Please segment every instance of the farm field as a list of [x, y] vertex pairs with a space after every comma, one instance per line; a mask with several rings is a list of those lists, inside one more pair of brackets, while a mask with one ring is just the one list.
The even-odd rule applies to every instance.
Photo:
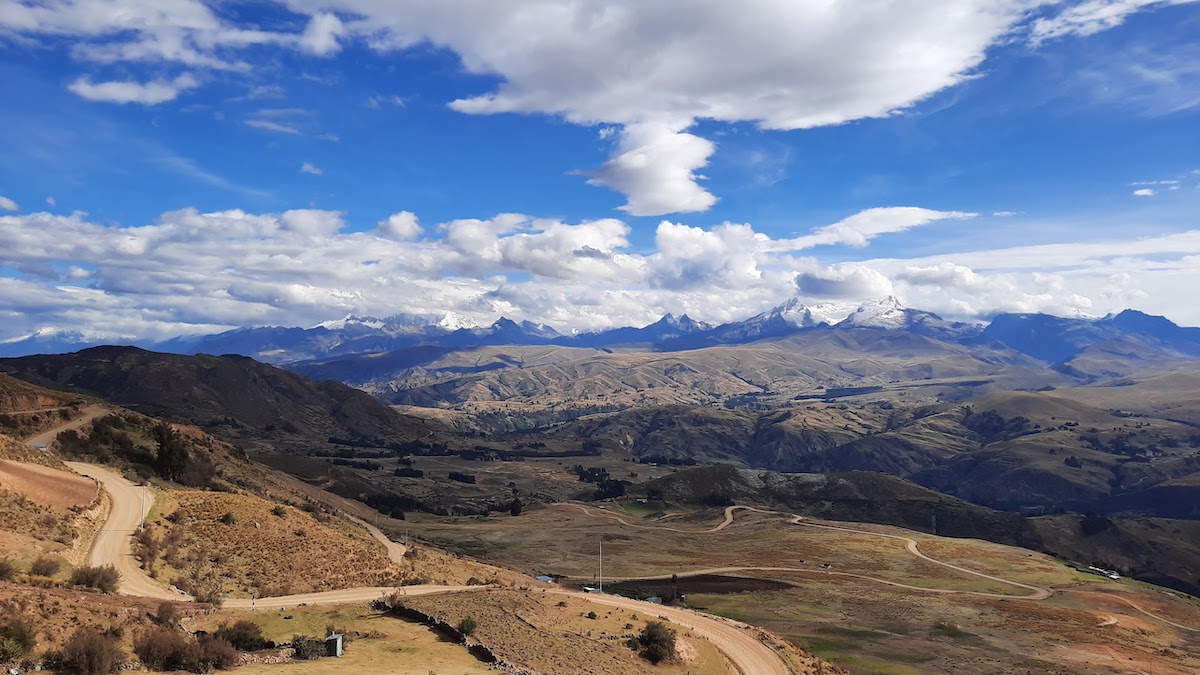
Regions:
[[[595, 583], [598, 546], [603, 539], [605, 580], [660, 576], [668, 589], [670, 574], [680, 575], [680, 592], [688, 592], [686, 575], [704, 572], [761, 579], [789, 586], [755, 591], [756, 581], [720, 594], [701, 587], [686, 598], [690, 605], [766, 628], [818, 655], [862, 673], [982, 673], [1012, 670], [1073, 673], [1145, 672], [1190, 673], [1200, 668], [1200, 632], [1187, 628], [1200, 628], [1200, 602], [1153, 586], [1123, 580], [1116, 582], [1084, 574], [1045, 554], [975, 540], [947, 539], [886, 526], [830, 522], [864, 532], [797, 526], [782, 514], [738, 511], [726, 527], [718, 509], [669, 513], [637, 503], [626, 508], [610, 502], [605, 509], [560, 505], [531, 509], [517, 517], [437, 519], [421, 515], [407, 524], [420, 537], [530, 573], [565, 575], [564, 583]], [[902, 540], [877, 535], [912, 538], [924, 556], [998, 579], [993, 580], [913, 556]]]

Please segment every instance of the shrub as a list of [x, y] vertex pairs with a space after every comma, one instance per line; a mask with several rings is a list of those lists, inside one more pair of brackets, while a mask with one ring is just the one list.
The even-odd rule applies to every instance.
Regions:
[[236, 649], [244, 651], [253, 651], [275, 647], [274, 643], [262, 637], [262, 627], [250, 620], [240, 620], [230, 626], [223, 624], [215, 632], [215, 636], [226, 640]]
[[641, 656], [654, 664], [675, 658], [676, 652], [675, 631], [662, 622], [658, 621], [650, 621], [639, 635], [637, 641], [641, 648]]
[[178, 604], [174, 602], [162, 602], [159, 606], [153, 618], [158, 625], [170, 628], [178, 627], [181, 617], [181, 613]]
[[224, 670], [232, 668], [238, 664], [237, 650], [226, 640], [210, 635], [202, 635], [195, 641], [188, 645], [183, 654], [183, 666], [195, 673], [208, 673], [215, 669]]
[[19, 659], [29, 653], [37, 644], [37, 631], [32, 621], [22, 616], [15, 616], [0, 624], [0, 663]]
[[50, 578], [57, 574], [61, 566], [59, 561], [47, 556], [41, 556], [32, 563], [30, 570], [30, 575]]
[[8, 559], [0, 559], [0, 581], [8, 581], [15, 577], [17, 570], [16, 566]]
[[473, 634], [479, 626], [476, 620], [470, 617], [466, 617], [459, 622], [456, 629], [465, 636], [469, 636]]
[[76, 586], [83, 586], [93, 588], [106, 593], [114, 593], [118, 586], [120, 577], [113, 564], [101, 567], [83, 566], [75, 569], [70, 579], [70, 584]]
[[155, 627], [147, 630], [137, 637], [133, 643], [133, 650], [143, 665], [149, 669], [162, 671], [179, 669], [183, 664], [185, 651], [190, 644], [184, 635], [172, 629], [163, 627]]
[[236, 516], [231, 512], [228, 512], [221, 516], [220, 521], [223, 524], [228, 525], [232, 525], [237, 523]]
[[112, 671], [121, 659], [121, 654], [116, 640], [99, 632], [94, 628], [85, 626], [76, 630], [64, 645], [61, 655], [61, 668], [67, 672], [76, 675], [103, 675]]
[[317, 639], [306, 635], [294, 635], [290, 645], [293, 649], [295, 658], [304, 660], [315, 659], [323, 657], [325, 653], [325, 649], [323, 641]]
[[593, 611], [591, 611], [587, 613], [586, 618], [593, 620], [597, 619], [598, 615]]
[[280, 505], [277, 505], [272, 508], [271, 512], [273, 516], [280, 517], [284, 517], [286, 514], [286, 510], [284, 506]]

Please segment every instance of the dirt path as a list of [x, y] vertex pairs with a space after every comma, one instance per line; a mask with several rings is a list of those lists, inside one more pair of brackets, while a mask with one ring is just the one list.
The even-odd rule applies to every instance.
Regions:
[[109, 408], [99, 405], [87, 405], [80, 410], [84, 414], [80, 417], [26, 439], [26, 443], [32, 446], [47, 446], [56, 439], [59, 433], [71, 429], [77, 429], [99, 417], [111, 412]]
[[[958, 593], [993, 598], [1041, 600], [1051, 597], [1051, 590], [1001, 578], [931, 558], [919, 550], [917, 540], [908, 537], [846, 527], [809, 522], [801, 516], [745, 506], [731, 506], [725, 508], [723, 521], [714, 527], [701, 530], [657, 526], [631, 523], [615, 514], [574, 503], [565, 505], [592, 515], [607, 517], [628, 526], [640, 529], [663, 530], [687, 533], [711, 533], [723, 530], [733, 522], [735, 511], [740, 510], [790, 516], [789, 524], [836, 530], [904, 541], [909, 552], [920, 559], [963, 573], [1028, 590], [1029, 594], [1017, 595], [947, 589], [934, 589], [910, 585], [870, 576], [843, 572], [826, 572], [832, 576], [852, 577], [915, 591], [948, 594]], [[815, 572], [811, 569], [786, 567], [739, 566], [712, 569], [689, 572], [686, 576], [728, 573], [743, 571], [780, 571]], [[647, 577], [627, 580], [652, 580], [666, 577]]]
[[399, 563], [404, 563], [404, 554], [408, 551], [404, 545], [392, 540], [377, 527], [369, 522], [354, 516], [346, 514], [346, 518], [362, 526], [378, 541], [385, 546], [389, 558], [392, 562]]
[[[87, 564], [95, 566], [113, 564], [121, 576], [119, 588], [120, 594], [169, 600], [190, 601], [191, 597], [152, 579], [145, 574], [132, 554], [131, 538], [154, 503], [154, 493], [147, 490], [143, 504], [142, 489], [111, 469], [93, 464], [68, 462], [68, 466], [79, 473], [96, 479], [110, 496], [112, 508], [108, 519], [93, 544], [87, 558]], [[340, 604], [369, 601], [395, 591], [394, 587], [362, 587], [330, 591], [255, 599], [228, 599], [222, 604], [226, 607], [243, 609], [289, 607], [304, 604]], [[403, 588], [403, 592], [408, 595], [471, 591], [487, 587], [417, 585]], [[362, 521], [358, 521], [388, 548], [389, 557], [396, 561], [402, 560], [405, 550], [403, 545], [391, 541], [377, 528]]]
[[730, 506], [725, 508], [723, 522], [709, 529], [700, 530], [693, 528], [680, 528], [632, 523], [620, 516], [607, 510], [595, 508], [582, 504], [571, 502], [562, 505], [574, 508], [588, 515], [604, 517], [614, 520], [628, 527], [638, 529], [661, 530], [685, 533], [711, 533], [721, 531], [733, 523], [734, 519], [733, 513], [738, 510], [744, 510], [765, 513], [775, 513], [747, 506]]
[[579, 598], [589, 602], [635, 611], [641, 614], [664, 617], [672, 622], [690, 629], [712, 643], [734, 666], [743, 675], [790, 675], [791, 670], [773, 649], [759, 641], [752, 633], [753, 628], [745, 624], [704, 614], [686, 609], [657, 605], [618, 596], [567, 591], [549, 591]]
[[107, 520], [92, 544], [87, 557], [87, 564], [93, 566], [114, 565], [120, 575], [119, 590], [120, 594], [173, 600], [191, 599], [150, 578], [143, 572], [133, 554], [130, 540], [153, 505], [154, 495], [149, 489], [132, 483], [111, 469], [92, 464], [76, 462], [66, 462], [67, 466], [79, 473], [97, 480], [110, 497], [111, 509]]

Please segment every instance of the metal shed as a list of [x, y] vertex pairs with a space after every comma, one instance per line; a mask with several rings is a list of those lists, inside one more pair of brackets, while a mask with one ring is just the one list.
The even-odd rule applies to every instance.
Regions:
[[325, 639], [326, 656], [331, 657], [340, 657], [343, 653], [343, 634], [332, 634]]

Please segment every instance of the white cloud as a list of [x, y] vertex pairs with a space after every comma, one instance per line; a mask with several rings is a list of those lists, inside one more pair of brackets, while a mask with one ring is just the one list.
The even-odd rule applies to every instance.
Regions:
[[1197, 0], [1088, 0], [1073, 5], [1069, 5], [1057, 15], [1038, 19], [1032, 25], [1031, 38], [1035, 43], [1050, 39], [1073, 35], [1087, 36], [1119, 26], [1131, 15], [1139, 11], [1173, 5], [1189, 4]]
[[50, 206], [51, 208], [55, 208], [57, 205], [56, 199], [52, 196], [47, 196], [45, 199], [46, 204]]
[[853, 263], [842, 263], [811, 272], [802, 272], [796, 276], [795, 283], [802, 296], [820, 299], [842, 300], [847, 299], [854, 300], [890, 296], [894, 294], [895, 290], [891, 280], [879, 272], [861, 264]]
[[319, 176], [323, 175], [323, 171], [310, 162], [303, 162], [299, 170], [302, 173]]
[[341, 50], [339, 39], [346, 31], [342, 22], [335, 14], [324, 12], [319, 12], [312, 15], [309, 23], [302, 35], [298, 39], [298, 44], [305, 51], [318, 56], [329, 56]]
[[10, 198], [0, 195], [0, 210], [11, 211], [15, 211], [19, 210], [19, 205], [15, 201]]
[[629, 225], [613, 218], [572, 223], [505, 213], [488, 219], [457, 219], [424, 229], [414, 213], [399, 210], [368, 231], [358, 231], [338, 212], [310, 209], [260, 215], [237, 210], [203, 213], [191, 208], [163, 214], [149, 225], [130, 227], [100, 224], [79, 213], [0, 215], [0, 266], [15, 270], [15, 278], [0, 277], [0, 341], [49, 326], [153, 337], [244, 325], [309, 325], [348, 313], [382, 315], [401, 312], [434, 316], [453, 311], [483, 323], [502, 315], [550, 323], [563, 330], [649, 323], [668, 311], [716, 322], [745, 318], [797, 294], [809, 302], [829, 298], [850, 302], [893, 293], [908, 305], [956, 318], [984, 318], [1001, 311], [1104, 314], [1130, 305], [1197, 325], [1200, 315], [1188, 291], [1200, 285], [1200, 230], [1146, 238], [1079, 241], [1005, 249], [969, 251], [914, 259], [870, 259], [829, 265], [797, 254], [823, 246], [857, 244], [876, 236], [967, 214], [900, 207], [862, 212], [794, 239], [775, 240], [748, 224], [724, 223], [709, 228], [664, 220], [647, 250], [632, 246]]
[[1154, 189], [1150, 188], [1139, 188], [1141, 189], [1134, 190], [1132, 194], [1135, 196], [1145, 197], [1154, 196], [1156, 193]]
[[715, 150], [713, 143], [700, 137], [658, 124], [636, 124], [624, 127], [617, 153], [594, 173], [588, 183], [608, 187], [627, 196], [630, 201], [620, 209], [634, 216], [655, 215], [676, 212], [694, 212], [708, 210], [718, 199], [698, 185], [695, 171], [705, 166]]
[[419, 219], [415, 214], [409, 211], [401, 211], [391, 215], [386, 219], [379, 222], [376, 232], [381, 236], [402, 241], [415, 240], [423, 233], [423, 229], [419, 224]]
[[157, 80], [148, 82], [122, 81], [93, 82], [89, 77], [82, 76], [70, 83], [67, 88], [72, 92], [86, 100], [124, 104], [134, 103], [144, 105], [155, 105], [174, 100], [182, 92], [199, 86], [199, 82], [192, 74], [184, 73], [171, 80]]
[[293, 124], [286, 122], [279, 122], [271, 120], [259, 119], [249, 119], [244, 121], [244, 125], [254, 128], [266, 131], [290, 135], [302, 135], [303, 131], [298, 127]]
[[872, 239], [884, 234], [897, 233], [946, 219], [960, 220], [974, 218], [978, 214], [958, 211], [939, 211], [917, 207], [883, 207], [864, 210], [836, 223], [816, 229], [809, 235], [777, 243], [780, 248], [795, 250], [821, 245], [843, 244], [855, 247], [865, 247]]

